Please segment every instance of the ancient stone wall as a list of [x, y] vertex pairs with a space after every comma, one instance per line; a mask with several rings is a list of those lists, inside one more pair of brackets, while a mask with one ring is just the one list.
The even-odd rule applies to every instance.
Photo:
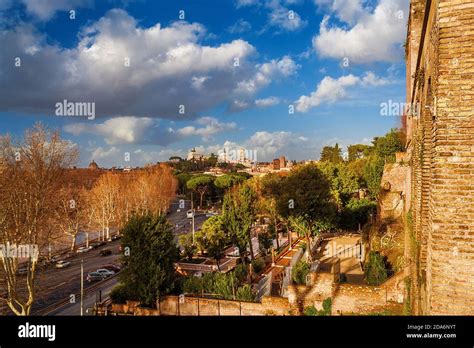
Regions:
[[[407, 149], [412, 167], [410, 207], [413, 225], [407, 229], [407, 233], [413, 233], [415, 241], [406, 245], [406, 249], [412, 249], [405, 255], [413, 255], [409, 261], [412, 266], [415, 312], [419, 314], [474, 314], [474, 75], [474, 2], [470, 0], [431, 0], [423, 10], [423, 22], [419, 36], [416, 29], [408, 32], [407, 70], [413, 73], [408, 77], [407, 102], [416, 105], [420, 113], [408, 116]], [[420, 25], [419, 16], [413, 15], [415, 9], [420, 13], [420, 1], [411, 1], [410, 27], [416, 28]], [[416, 68], [412, 68], [416, 57]]]

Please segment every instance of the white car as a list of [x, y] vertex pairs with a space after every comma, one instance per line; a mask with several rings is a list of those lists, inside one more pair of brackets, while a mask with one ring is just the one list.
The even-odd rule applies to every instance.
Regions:
[[193, 218], [194, 214], [192, 210], [188, 210], [186, 214], [187, 218]]
[[106, 269], [98, 269], [97, 268], [96, 273], [98, 273], [104, 277], [108, 277], [114, 275], [115, 273], [116, 272]]
[[68, 261], [67, 261], [61, 260], [63, 261], [58, 261], [55, 266], [58, 269], [66, 268], [66, 267], [70, 266], [70, 262]]
[[76, 253], [83, 253], [88, 251], [92, 249], [92, 246], [87, 247], [83, 246], [84, 247], [79, 247], [76, 251]]

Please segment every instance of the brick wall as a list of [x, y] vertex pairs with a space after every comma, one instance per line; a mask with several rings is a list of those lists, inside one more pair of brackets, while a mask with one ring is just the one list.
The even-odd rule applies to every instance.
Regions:
[[[408, 103], [419, 103], [420, 114], [409, 121], [410, 133], [407, 152], [411, 155], [412, 171], [412, 186], [411, 205], [417, 245], [406, 244], [406, 248], [415, 248], [416, 259], [412, 260], [414, 283], [414, 298], [416, 314], [474, 314], [474, 121], [474, 32], [474, 3], [470, 0], [433, 0], [428, 2], [431, 6], [423, 11], [425, 25], [419, 36], [417, 31], [409, 31], [409, 57], [420, 57], [414, 70], [412, 58], [407, 63], [407, 70], [414, 72], [415, 78], [410, 77], [407, 92]], [[417, 27], [420, 21], [413, 16], [410, 26]], [[411, 11], [420, 6], [420, 1], [412, 1]]]

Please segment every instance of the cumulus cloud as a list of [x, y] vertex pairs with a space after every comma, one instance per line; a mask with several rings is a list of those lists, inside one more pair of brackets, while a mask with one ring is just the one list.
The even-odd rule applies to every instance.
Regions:
[[[295, 10], [285, 7], [280, 0], [268, 0], [266, 3], [266, 7], [270, 9], [268, 17], [268, 24], [271, 26], [277, 27], [285, 31], [296, 31], [306, 26], [308, 21], [303, 20], [300, 16]], [[287, 0], [283, 2], [289, 5], [297, 3], [297, 2]]]
[[198, 136], [202, 137], [206, 141], [208, 141], [212, 135], [233, 130], [236, 129], [236, 123], [232, 122], [228, 123], [223, 123], [215, 118], [211, 117], [202, 117], [197, 120], [198, 125], [202, 125], [202, 127], [189, 126], [181, 128], [177, 130], [177, 134], [185, 136]]
[[268, 18], [266, 26], [263, 28], [262, 32], [272, 27], [278, 28], [277, 34], [282, 31], [290, 32], [299, 30], [307, 25], [307, 21], [303, 20], [299, 14], [293, 9], [288, 8], [288, 6], [297, 5], [301, 4], [303, 0], [260, 0], [262, 1], [254, 0], [237, 0], [235, 3], [237, 8], [248, 6], [257, 6], [266, 10]]
[[365, 12], [363, 7], [362, 0], [314, 0], [315, 4], [320, 8], [333, 12], [338, 18], [340, 20], [349, 24], [354, 24]]
[[364, 76], [360, 77], [351, 74], [335, 79], [329, 76], [324, 77], [322, 81], [317, 86], [316, 90], [308, 96], [304, 95], [299, 98], [296, 102], [296, 111], [301, 112], [306, 112], [310, 109], [318, 106], [324, 103], [333, 103], [346, 97], [347, 97], [347, 88], [355, 85], [366, 86], [379, 86], [389, 84], [388, 80], [378, 77], [371, 72], [367, 72]]
[[[201, 112], [223, 103], [232, 103], [241, 83], [263, 77], [265, 81], [255, 85], [253, 93], [268, 85], [274, 77], [271, 73], [261, 73], [264, 65], [253, 62], [256, 49], [246, 41], [236, 40], [215, 46], [202, 45], [200, 41], [206, 34], [205, 28], [198, 23], [176, 22], [166, 27], [157, 24], [148, 28], [139, 27], [135, 19], [122, 10], [110, 10], [103, 18], [83, 29], [77, 47], [66, 49], [48, 43], [45, 36], [40, 34], [30, 25], [23, 24], [11, 29], [0, 32], [0, 111], [16, 111], [46, 114], [53, 114], [55, 103], [63, 100], [83, 102], [96, 102], [96, 116], [126, 116], [176, 118], [181, 105], [185, 106], [185, 117], [192, 118]], [[293, 69], [289, 59], [281, 59], [273, 71], [278, 77], [287, 74], [284, 69]], [[21, 57], [21, 67], [15, 67], [13, 57]], [[238, 66], [234, 65], [236, 57], [240, 59]]]
[[313, 47], [321, 57], [340, 59], [346, 58], [355, 63], [366, 63], [380, 61], [394, 62], [403, 58], [402, 43], [406, 34], [406, 25], [408, 14], [408, 2], [404, 0], [380, 0], [373, 11], [363, 6], [361, 0], [314, 0], [317, 4], [329, 7], [339, 20], [350, 25], [348, 26], [329, 25], [331, 17], [326, 15], [321, 22], [319, 32], [312, 40]]
[[251, 25], [248, 21], [241, 19], [238, 20], [238, 21], [231, 26], [227, 28], [227, 31], [234, 34], [240, 34], [248, 31], [251, 30], [252, 26]]
[[284, 77], [288, 77], [295, 74], [299, 67], [288, 55], [279, 60], [271, 60], [271, 61], [257, 66], [257, 73], [249, 79], [241, 81], [238, 83], [236, 91], [238, 95], [253, 95], [259, 90], [271, 83], [273, 79], [276, 79]]
[[56, 12], [61, 11], [67, 11], [74, 10], [78, 8], [89, 8], [93, 6], [93, 0], [22, 0], [22, 1], [26, 8], [27, 13], [34, 16], [43, 21], [48, 20], [54, 16]]
[[236, 124], [232, 122], [228, 123], [223, 123], [215, 118], [206, 116], [196, 120], [197, 126], [187, 126], [176, 130], [170, 127], [166, 128], [160, 127], [158, 120], [147, 117], [143, 117], [125, 116], [112, 118], [100, 123], [74, 123], [64, 126], [64, 131], [76, 136], [88, 134], [94, 135], [102, 137], [107, 144], [112, 145], [135, 144], [153, 144], [165, 146], [188, 137], [198, 136], [207, 141], [212, 136], [216, 134], [232, 130], [236, 128]]

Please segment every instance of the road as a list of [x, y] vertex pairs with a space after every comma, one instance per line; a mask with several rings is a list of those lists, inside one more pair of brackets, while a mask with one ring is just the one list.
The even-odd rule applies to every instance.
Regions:
[[[192, 232], [192, 219], [186, 217], [186, 212], [191, 209], [191, 205], [189, 200], [184, 200], [184, 208], [179, 208], [179, 201], [171, 203], [170, 208], [170, 212], [167, 216], [167, 220], [171, 223], [174, 228], [174, 235], [180, 235], [190, 233]], [[204, 214], [206, 213], [196, 212], [195, 219], [195, 231], [200, 231], [202, 224], [209, 218]]]
[[[80, 269], [81, 259], [83, 260], [84, 270], [84, 278], [91, 272], [107, 264], [119, 262], [120, 254], [119, 247], [120, 241], [113, 241], [104, 246], [84, 253], [77, 254], [66, 260], [72, 262], [69, 267], [62, 269], [57, 269], [52, 265], [37, 272], [37, 283], [36, 300], [32, 308], [31, 313], [41, 315], [43, 310], [55, 304], [62, 302], [73, 294], [76, 298], [76, 303], [63, 306], [56, 310], [51, 311], [51, 314], [60, 315], [78, 315], [80, 312]], [[173, 227], [176, 238], [180, 235], [192, 232], [192, 219], [187, 218], [186, 213], [190, 208], [190, 200], [184, 200], [184, 208], [179, 209], [179, 201], [172, 203], [170, 207], [170, 212], [167, 216], [168, 220]], [[96, 295], [102, 289], [102, 299], [107, 297], [111, 289], [119, 282], [115, 278], [114, 281], [106, 282], [103, 287], [94, 288], [94, 293], [86, 294], [84, 308], [92, 307], [95, 301]], [[195, 230], [199, 231], [202, 225], [208, 218], [204, 213], [196, 212], [195, 221]], [[104, 257], [99, 255], [100, 251], [107, 248], [112, 250], [112, 255]], [[96, 284], [90, 284], [84, 279], [84, 288], [85, 291]]]
[[[57, 269], [51, 266], [41, 271], [38, 275], [37, 282], [38, 286], [37, 295], [37, 299], [32, 309], [33, 314], [51, 304], [65, 299], [74, 294], [79, 301], [80, 283], [80, 270], [81, 260], [83, 260], [84, 272], [84, 289], [86, 290], [95, 284], [89, 284], [85, 279], [88, 273], [96, 270], [104, 265], [118, 262], [120, 256], [119, 247], [120, 241], [113, 241], [104, 246], [92, 250], [87, 252], [74, 255], [72, 258], [68, 259], [71, 263], [69, 267], [62, 269]], [[100, 251], [104, 249], [108, 249], [112, 250], [112, 255], [103, 257], [99, 255]]]
[[[118, 279], [116, 277], [103, 281], [98, 288], [94, 288], [94, 291], [90, 291], [89, 293], [85, 294], [83, 302], [83, 315], [91, 315], [93, 314], [91, 309], [93, 308], [95, 303], [105, 299], [109, 296], [112, 289], [119, 283]], [[80, 298], [76, 298], [78, 299], [74, 304], [68, 303], [46, 314], [47, 315], [71, 316], [75, 316], [80, 315], [81, 307]]]

